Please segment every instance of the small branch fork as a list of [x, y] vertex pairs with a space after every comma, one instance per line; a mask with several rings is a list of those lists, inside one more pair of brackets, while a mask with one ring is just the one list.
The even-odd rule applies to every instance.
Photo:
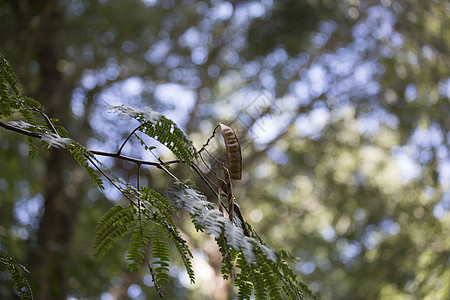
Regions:
[[[126, 144], [130, 139], [143, 125], [140, 125], [133, 130], [122, 143], [117, 152], [107, 152], [88, 149], [88, 151], [94, 155], [116, 158], [134, 163], [138, 166], [138, 179], [137, 184], [139, 189], [139, 184], [140, 170], [143, 165], [154, 166], [162, 170], [177, 182], [181, 182], [173, 173], [168, 170], [167, 166], [171, 164], [182, 163], [179, 159], [164, 161], [161, 158], [155, 157], [158, 161], [148, 161], [132, 157], [122, 154], [122, 151]], [[223, 207], [232, 219], [234, 211], [234, 203], [228, 203], [228, 207], [221, 201], [220, 192], [220, 187], [201, 170], [199, 166], [192, 162], [191, 167], [207, 185], [208, 187], [219, 200], [219, 208]], [[226, 169], [223, 162], [216, 159], [206, 148], [214, 137], [219, 124], [214, 129], [212, 134], [201, 148], [197, 152], [202, 162], [213, 175], [216, 180], [220, 179], [217, 175], [208, 165], [205, 161], [201, 153], [204, 152], [214, 160], [218, 162], [226, 172]], [[34, 132], [6, 123], [0, 121], [0, 126], [8, 130], [32, 137], [40, 139], [45, 135], [41, 133]], [[117, 188], [112, 179], [96, 165], [89, 156], [88, 159], [99, 171], [104, 176]], [[42, 115], [53, 132], [57, 134], [56, 130], [49, 118], [45, 114], [41, 112]], [[244, 227], [245, 225], [241, 216], [240, 217]], [[230, 179], [228, 177], [227, 183]]]
[[[95, 150], [88, 150], [91, 154], [102, 156], [115, 158], [131, 162], [137, 164], [138, 166], [145, 165], [149, 165], [157, 167], [165, 172], [176, 181], [181, 181], [168, 170], [166, 166], [172, 164], [178, 163], [182, 162], [178, 159], [166, 161], [162, 161], [161, 159], [157, 159], [160, 161], [148, 161], [128, 156], [121, 154], [122, 150], [127, 142], [131, 137], [142, 126], [139, 126], [132, 131], [121, 145], [117, 152], [107, 152]], [[44, 134], [27, 130], [4, 122], [0, 122], [0, 126], [7, 130], [11, 131], [27, 136], [35, 138], [40, 139], [44, 136]], [[43, 116], [53, 132], [57, 133], [53, 125], [44, 113]], [[195, 169], [198, 174], [199, 170], [197, 166]], [[206, 143], [202, 148], [206, 147]]]
[[[197, 153], [201, 161], [212, 175], [212, 179], [203, 172], [197, 164], [191, 162], [190, 166], [206, 184], [218, 200], [218, 207], [222, 213], [224, 209], [229, 217], [230, 221], [234, 223], [234, 214], [238, 217], [245, 235], [250, 236], [244, 219], [237, 204], [233, 194], [230, 176], [224, 163], [216, 158], [207, 150], [207, 146], [214, 137], [219, 124], [214, 129], [211, 135]], [[172, 164], [181, 163], [182, 161], [178, 159], [168, 161], [164, 161], [150, 150], [157, 161], [148, 161], [128, 156], [122, 154], [122, 150], [133, 135], [143, 142], [136, 133], [142, 126], [141, 124], [131, 132], [122, 143], [116, 152], [109, 152], [87, 149], [93, 155], [116, 158], [133, 163], [137, 165], [137, 179], [136, 186], [138, 194], [140, 189], [140, 178], [142, 166], [154, 166], [168, 174], [171, 178], [177, 182], [182, 182], [166, 167]], [[141, 202], [139, 196], [137, 203], [132, 200], [136, 195], [124, 192], [120, 185], [120, 181], [115, 180], [113, 175], [108, 173], [101, 168], [102, 163], [92, 156], [86, 154], [85, 156], [90, 163], [117, 189], [129, 200], [130, 204], [136, 207], [139, 213], [139, 225], [141, 233], [141, 237], [143, 237]], [[7, 130], [38, 139], [42, 139], [44, 133], [35, 132], [6, 123], [0, 121], [0, 126]], [[225, 176], [225, 181], [219, 177], [203, 158], [202, 152], [209, 156], [221, 166]], [[145, 264], [147, 265], [156, 289], [160, 297], [164, 297], [163, 292], [156, 279], [155, 273], [147, 256], [145, 254]], [[59, 135], [50, 118], [44, 113], [39, 111], [50, 129], [54, 134]], [[221, 191], [225, 193], [228, 201], [227, 206], [223, 201]], [[142, 238], [143, 247], [147, 246]], [[173, 237], [178, 238], [175, 233]], [[179, 241], [184, 243], [184, 240]]]

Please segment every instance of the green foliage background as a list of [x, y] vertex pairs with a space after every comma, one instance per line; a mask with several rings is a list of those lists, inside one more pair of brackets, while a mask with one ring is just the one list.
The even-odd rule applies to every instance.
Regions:
[[[329, 1], [325, 0], [285, 1], [116, 1], [28, 1], [0, 1], [0, 51], [13, 65], [22, 83], [20, 91], [41, 101], [50, 117], [58, 118], [73, 138], [89, 148], [115, 150], [134, 126], [102, 110], [108, 104], [147, 107], [176, 117], [177, 124], [193, 139], [195, 147], [200, 148], [219, 121], [234, 127], [243, 145], [244, 179], [233, 187], [244, 216], [273, 248], [286, 249], [301, 260], [292, 266], [322, 299], [448, 299], [450, 289], [449, 188], [449, 62], [450, 30], [448, 1]], [[144, 273], [130, 273], [126, 270], [125, 241], [99, 262], [92, 262], [94, 229], [105, 211], [122, 202], [106, 182], [104, 195], [94, 186], [68, 155], [55, 151], [29, 159], [27, 139], [1, 129], [0, 134], [0, 250], [6, 250], [31, 271], [31, 279], [37, 299], [96, 298], [107, 292], [117, 297], [138, 290], [149, 299], [156, 295]], [[214, 277], [200, 278], [194, 287], [183, 284], [184, 271], [174, 272], [165, 294], [168, 299], [232, 299], [236, 295], [231, 285], [212, 284], [211, 278], [220, 277], [220, 266], [210, 241], [196, 234], [188, 218], [182, 216], [177, 224], [189, 236], [194, 256], [205, 258]], [[170, 181], [157, 170], [149, 169], [143, 174], [148, 185], [163, 193]], [[136, 170], [126, 163], [106, 160], [124, 179], [136, 180]], [[9, 281], [1, 274], [0, 294], [13, 298]], [[188, 169], [182, 167], [172, 170], [177, 176], [197, 181]], [[139, 140], [125, 152], [139, 156]], [[176, 90], [175, 101], [163, 93], [168, 89]]]

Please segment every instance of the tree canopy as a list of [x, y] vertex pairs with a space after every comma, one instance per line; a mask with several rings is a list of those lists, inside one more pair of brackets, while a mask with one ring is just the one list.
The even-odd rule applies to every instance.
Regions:
[[[320, 299], [445, 299], [449, 297], [450, 162], [449, 157], [450, 100], [449, 51], [450, 42], [449, 5], [447, 1], [329, 0], [284, 1], [62, 0], [32, 1], [0, 1], [0, 52], [11, 64], [21, 83], [16, 91], [40, 101], [54, 126], [64, 126], [70, 137], [86, 148], [113, 153], [136, 127], [137, 122], [109, 112], [104, 108], [126, 106], [160, 112], [192, 140], [193, 146], [200, 150], [220, 122], [234, 128], [242, 150], [242, 179], [232, 185], [242, 216], [272, 249], [286, 251], [299, 259], [290, 265]], [[129, 272], [126, 267], [127, 240], [119, 242], [102, 260], [92, 261], [95, 227], [104, 214], [113, 207], [127, 202], [106, 180], [101, 192], [66, 151], [29, 151], [27, 138], [0, 128], [0, 250], [15, 257], [18, 269], [24, 266], [37, 299], [62, 298], [151, 298], [157, 294], [148, 271]], [[175, 225], [188, 242], [197, 283], [191, 286], [181, 261], [173, 261], [164, 290], [168, 299], [233, 299], [238, 291], [220, 275], [221, 257], [213, 238], [196, 233], [188, 215], [181, 214]], [[98, 161], [134, 185], [147, 186], [163, 195], [174, 179], [160, 174], [161, 170], [152, 166], [138, 169], [134, 163], [100, 156]], [[144, 143], [165, 162], [179, 158], [154, 141], [131, 138], [121, 153], [144, 160], [155, 160], [140, 144]], [[209, 200], [217, 198], [200, 177], [188, 167], [174, 164], [169, 169], [177, 178], [190, 179]], [[227, 149], [217, 136], [211, 140], [207, 150], [224, 162]], [[13, 297], [14, 293], [6, 272], [0, 271], [0, 294]], [[2, 105], [0, 121], [6, 123], [20, 119], [17, 114], [8, 115]], [[210, 156], [207, 162], [215, 172], [221, 168]], [[103, 177], [96, 171], [90, 178]]]

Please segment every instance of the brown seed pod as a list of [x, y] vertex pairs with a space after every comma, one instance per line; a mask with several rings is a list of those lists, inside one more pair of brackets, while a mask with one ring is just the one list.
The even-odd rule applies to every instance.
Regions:
[[226, 148], [228, 161], [228, 166], [230, 174], [230, 178], [234, 180], [240, 180], [242, 176], [242, 161], [241, 150], [239, 142], [234, 130], [230, 127], [220, 122], [221, 132], [223, 137], [225, 141]]

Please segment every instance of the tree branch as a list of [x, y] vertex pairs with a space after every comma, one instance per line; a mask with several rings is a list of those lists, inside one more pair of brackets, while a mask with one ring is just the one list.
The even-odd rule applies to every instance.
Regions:
[[128, 136], [124, 141], [121, 146], [117, 152], [118, 155], [120, 155], [122, 150], [127, 142], [136, 131], [141, 128], [144, 124], [141, 124], [141, 125], [135, 128]]
[[59, 135], [53, 124], [50, 119], [43, 111], [36, 109], [34, 109], [38, 112], [43, 116], [47, 124], [52, 130], [55, 134], [59, 136]]
[[[168, 161], [164, 161], [160, 160], [160, 162], [148, 161], [123, 155], [120, 153], [122, 149], [126, 142], [132, 134], [140, 128], [140, 125], [130, 134], [121, 146], [118, 152], [114, 153], [88, 149], [88, 151], [94, 155], [98, 155], [102, 156], [111, 157], [128, 161], [135, 163], [140, 167], [140, 165], [149, 165], [157, 167], [165, 172], [176, 181], [181, 181], [165, 167], [168, 164], [173, 164], [182, 162], [178, 159]], [[40, 133], [34, 132], [11, 125], [0, 121], [0, 126], [8, 130], [35, 138], [41, 139], [43, 135]], [[217, 197], [217, 193], [214, 188], [210, 185], [208, 181], [203, 175], [196, 165], [192, 163], [191, 166], [206, 184]], [[212, 135], [198, 152], [199, 153], [205, 149], [209, 142], [214, 136], [216, 130], [218, 125], [214, 130]], [[43, 115], [51, 126], [52, 125], [48, 117], [44, 113]], [[97, 168], [105, 177], [109, 179], [107, 175], [98, 168]], [[52, 126], [55, 131], [54, 127]]]
[[25, 129], [19, 128], [6, 123], [0, 121], [0, 126], [8, 130], [15, 132], [32, 137], [36, 138], [41, 139], [43, 135], [39, 133], [30, 131]]
[[[157, 167], [161, 169], [163, 169], [163, 163], [159, 162], [147, 161], [135, 158], [120, 154], [116, 153], [108, 152], [93, 150], [88, 149], [88, 151], [95, 155], [105, 156], [110, 157], [116, 158], [124, 160], [143, 165], [152, 165]], [[172, 160], [164, 162], [164, 164], [171, 164], [178, 163], [182, 162], [178, 159], [174, 160]]]
[[202, 151], [204, 151], [205, 149], [208, 145], [211, 139], [214, 138], [215, 134], [215, 132], [220, 125], [219, 123], [214, 129], [212, 134], [208, 139], [206, 142], [198, 152], [199, 155]]

